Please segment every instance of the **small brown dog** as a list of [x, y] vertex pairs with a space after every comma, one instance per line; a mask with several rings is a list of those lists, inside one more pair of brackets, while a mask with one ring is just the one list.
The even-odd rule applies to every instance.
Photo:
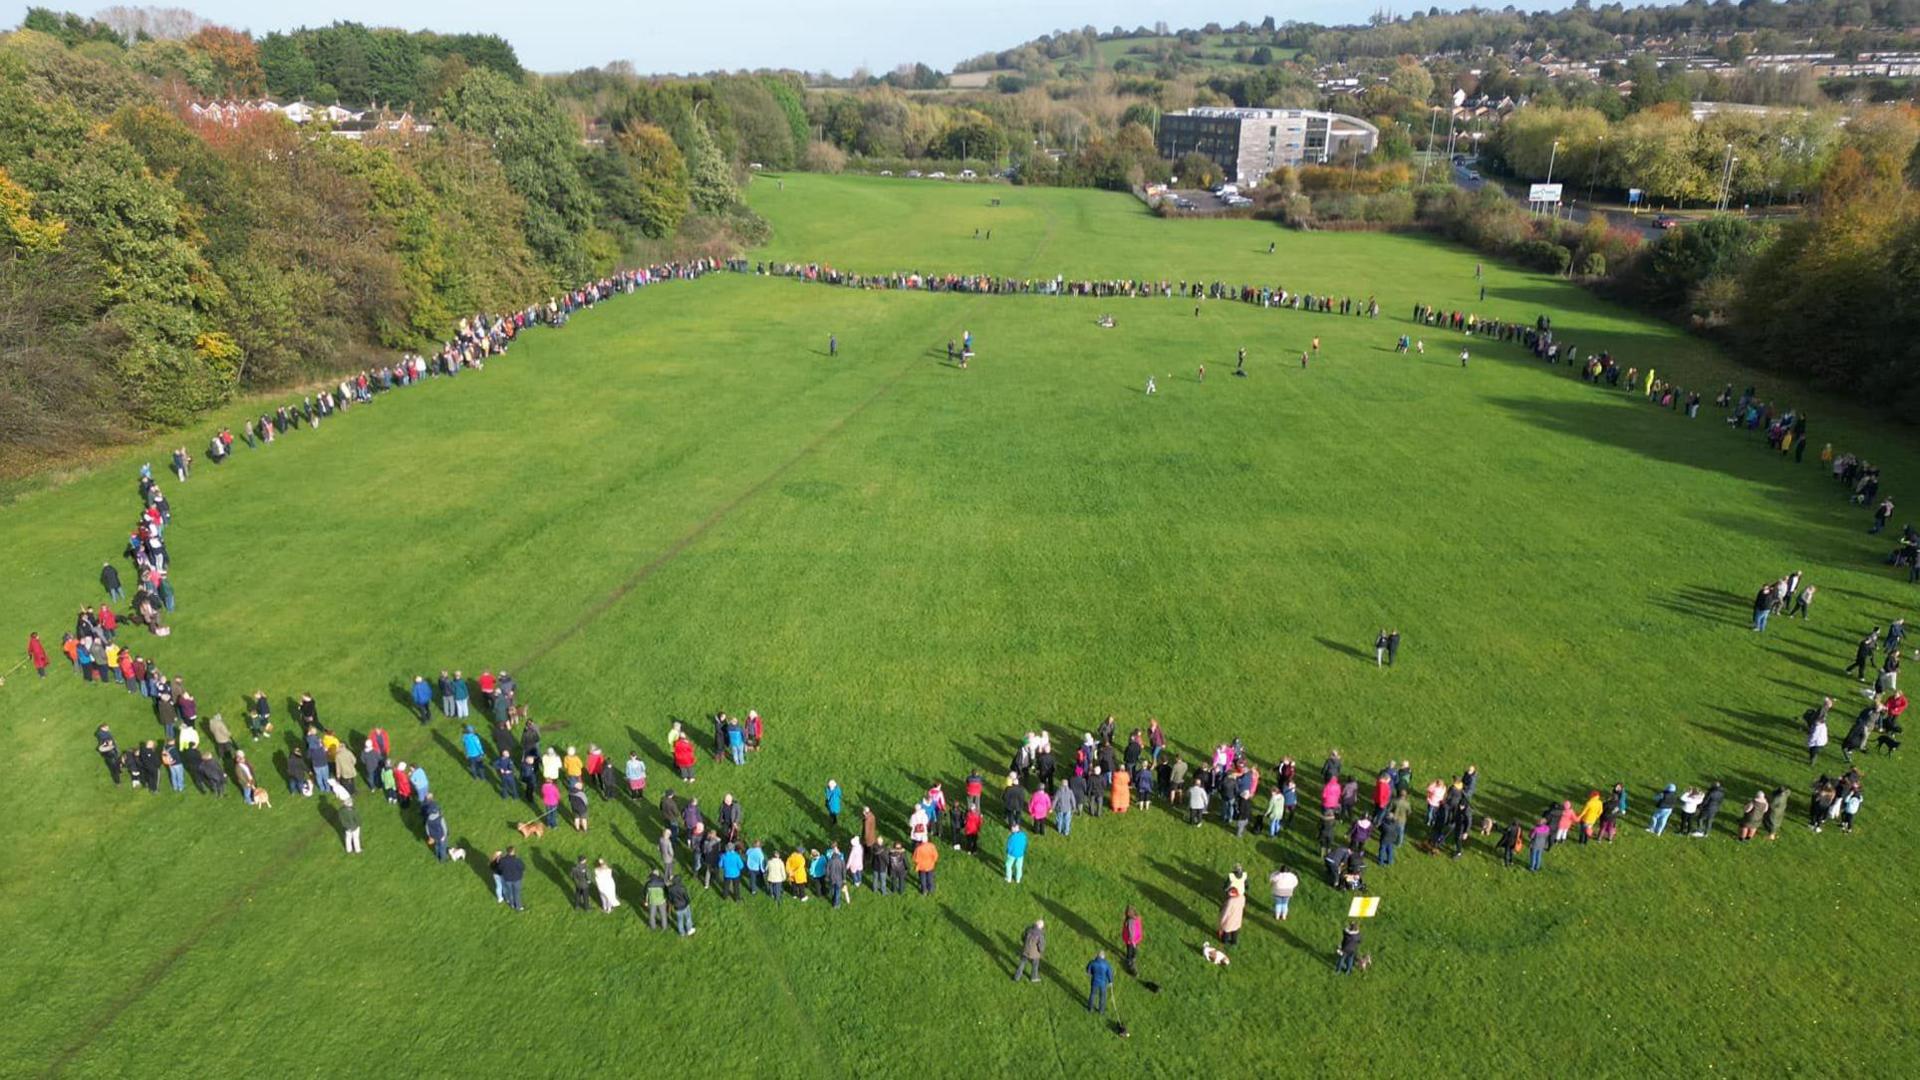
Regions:
[[536, 819], [528, 822], [519, 823], [515, 827], [524, 838], [537, 838], [543, 836], [547, 830], [547, 826], [540, 820]]
[[262, 787], [254, 786], [252, 790], [252, 798], [251, 805], [256, 808], [265, 809], [272, 807], [268, 791]]

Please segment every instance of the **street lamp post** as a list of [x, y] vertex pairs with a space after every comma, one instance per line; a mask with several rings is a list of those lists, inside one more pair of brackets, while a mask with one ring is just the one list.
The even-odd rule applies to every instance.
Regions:
[[1430, 120], [1429, 137], [1424, 148], [1425, 152], [1422, 163], [1421, 184], [1425, 184], [1431, 157], [1431, 150], [1437, 123], [1438, 108], [1434, 107], [1430, 112]]
[[[1547, 171], [1545, 183], [1549, 185], [1552, 183], [1552, 178], [1554, 166], [1557, 159], [1557, 150], [1560, 140], [1555, 139], [1551, 145], [1549, 166]], [[1553, 212], [1556, 219], [1558, 215], [1556, 206]]]
[[1726, 148], [1727, 152], [1726, 161], [1723, 173], [1723, 184], [1719, 204], [1719, 211], [1725, 212], [1729, 201], [1731, 168], [1736, 159], [1733, 153], [1733, 144], [1728, 142]]

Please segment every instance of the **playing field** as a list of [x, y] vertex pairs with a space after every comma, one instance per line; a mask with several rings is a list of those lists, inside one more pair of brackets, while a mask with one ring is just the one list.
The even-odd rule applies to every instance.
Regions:
[[[1714, 392], [1728, 379], [1811, 409], [1813, 438], [1880, 462], [1896, 500], [1920, 467], [1909, 435], [1749, 375], [1683, 337], [1552, 279], [1490, 264], [1480, 305], [1471, 252], [1408, 236], [1297, 234], [1254, 222], [1161, 222], [1117, 194], [792, 175], [752, 189], [776, 236], [762, 256], [856, 269], [1217, 280], [1380, 298], [1378, 321], [1191, 301], [877, 293], [735, 274], [650, 288], [529, 336], [484, 372], [431, 381], [167, 487], [179, 608], [168, 640], [122, 631], [239, 729], [244, 696], [265, 689], [283, 723], [302, 691], [341, 735], [388, 727], [399, 758], [426, 762], [466, 864], [436, 864], [411, 817], [364, 798], [365, 856], [344, 856], [328, 805], [275, 791], [273, 809], [111, 787], [90, 735], [105, 720], [126, 744], [157, 730], [139, 697], [19, 669], [0, 687], [4, 1075], [546, 1075], [619, 1069], [692, 1075], [1611, 1075], [1904, 1074], [1920, 1059], [1910, 1029], [1915, 938], [1912, 761], [1870, 758], [1858, 831], [1810, 833], [1799, 713], [1826, 691], [1857, 707], [1842, 667], [1859, 632], [1904, 612], [1909, 586], [1877, 561], [1890, 545], [1808, 460], [1797, 468], [1710, 416], [1688, 423], [1481, 340], [1463, 371], [1458, 336], [1405, 321], [1419, 300], [1518, 320], [1551, 313], [1563, 339]], [[1382, 912], [1366, 929], [1372, 970], [1344, 979], [1330, 971], [1347, 900], [1321, 883], [1310, 812], [1280, 839], [1187, 827], [1160, 803], [1035, 840], [1022, 886], [1003, 884], [993, 822], [977, 858], [946, 850], [936, 895], [735, 906], [695, 889], [696, 938], [649, 934], [639, 900], [661, 825], [656, 806], [595, 802], [591, 831], [535, 841], [522, 917], [495, 904], [484, 861], [529, 814], [462, 773], [452, 721], [421, 730], [398, 699], [413, 674], [505, 666], [551, 739], [647, 757], [655, 796], [671, 785], [663, 737], [676, 716], [703, 738], [713, 710], [765, 715], [769, 744], [742, 769], [703, 759], [694, 795], [744, 801], [746, 833], [781, 849], [830, 841], [820, 790], [833, 777], [895, 837], [927, 783], [1004, 769], [1018, 734], [1042, 726], [1065, 744], [1112, 712], [1124, 731], [1156, 715], [1185, 755], [1239, 735], [1268, 774], [1283, 753], [1314, 775], [1330, 746], [1368, 777], [1386, 757], [1411, 758], [1419, 781], [1480, 765], [1479, 812], [1506, 818], [1624, 780], [1635, 805], [1616, 845], [1555, 848], [1541, 874], [1505, 870], [1478, 836], [1458, 862], [1413, 851], [1368, 875]], [[0, 506], [1, 627], [14, 661], [29, 628], [57, 643], [135, 514], [138, 455]], [[1116, 940], [1126, 904], [1144, 914], [1143, 977], [1118, 982], [1124, 1042], [1083, 1011], [1086, 961]], [[1643, 832], [1656, 786], [1720, 780], [1730, 793], [1711, 840]], [[1757, 584], [1796, 568], [1821, 588], [1811, 622], [1744, 628]], [[611, 917], [570, 912], [563, 868], [579, 853], [614, 861], [627, 905]], [[1198, 957], [1235, 861], [1257, 882], [1231, 968]], [[1778, 843], [1733, 841], [1741, 802], [1782, 782], [1795, 794]], [[1047, 982], [1011, 984], [1017, 935], [1037, 917], [1050, 927]], [[1286, 859], [1307, 879], [1284, 927], [1261, 915], [1265, 873]], [[1406, 635], [1397, 669], [1376, 670], [1370, 643], [1386, 623]], [[964, 329], [979, 353], [964, 372], [943, 359]], [[1424, 358], [1392, 351], [1407, 331], [1427, 340]], [[1242, 345], [1252, 377], [1228, 377]]]

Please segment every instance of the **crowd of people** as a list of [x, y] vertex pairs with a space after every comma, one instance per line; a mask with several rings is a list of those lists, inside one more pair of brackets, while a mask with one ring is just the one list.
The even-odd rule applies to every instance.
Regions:
[[[934, 895], [943, 847], [978, 856], [990, 819], [1002, 838], [992, 860], [1010, 888], [1025, 882], [1028, 860], [1071, 838], [1077, 821], [1162, 808], [1190, 828], [1216, 821], [1240, 838], [1257, 822], [1268, 837], [1310, 834], [1326, 887], [1338, 893], [1363, 894], [1398, 860], [1410, 826], [1426, 833], [1414, 850], [1458, 859], [1476, 844], [1507, 866], [1541, 871], [1555, 847], [1614, 843], [1630, 811], [1629, 785], [1622, 779], [1534, 807], [1510, 802], [1484, 813], [1477, 765], [1419, 784], [1408, 760], [1354, 770], [1333, 750], [1313, 773], [1284, 755], [1264, 770], [1237, 737], [1187, 761], [1154, 718], [1122, 735], [1113, 715], [1059, 751], [1044, 729], [1016, 741], [1005, 771], [972, 768], [951, 800], [937, 779], [893, 822], [863, 804], [844, 828], [845, 791], [835, 778], [824, 782], [813, 836], [775, 839], [746, 825], [746, 808], [731, 792], [705, 807], [694, 794], [702, 759], [690, 733], [676, 722], [665, 738], [677, 783], [650, 799], [647, 756], [637, 747], [620, 760], [598, 746], [548, 742], [509, 673], [488, 667], [470, 682], [461, 668], [414, 676], [406, 698], [422, 728], [440, 718], [459, 727], [453, 754], [471, 779], [526, 807], [525, 838], [557, 828], [563, 805], [572, 830], [589, 833], [596, 800], [657, 814], [662, 829], [641, 889], [649, 927], [692, 936], [695, 887], [726, 902], [851, 904], [857, 893]], [[424, 764], [395, 757], [392, 736], [380, 726], [343, 740], [323, 719], [310, 693], [292, 703], [293, 727], [278, 735], [268, 695], [256, 691], [245, 717], [251, 740], [285, 745], [284, 761], [255, 766], [219, 710], [204, 719], [185, 682], [117, 641], [122, 620], [163, 635], [174, 604], [166, 539], [172, 508], [145, 466], [137, 482], [142, 506], [124, 551], [137, 580], [129, 608], [118, 569], [108, 561], [99, 576], [111, 603], [81, 610], [61, 649], [81, 679], [121, 685], [151, 702], [157, 731], [123, 747], [105, 722], [95, 728], [96, 748], [114, 785], [225, 797], [231, 783], [246, 806], [271, 807], [267, 769], [278, 768], [289, 797], [330, 799], [346, 853], [361, 852], [360, 799], [379, 798], [403, 811], [438, 861], [463, 860]], [[242, 441], [255, 447], [421, 379], [478, 369], [533, 324], [563, 325], [570, 312], [654, 281], [699, 276], [719, 266], [703, 262], [622, 273], [514, 314], [470, 319], [432, 360], [412, 355], [242, 424]], [[726, 269], [866, 288], [1220, 299], [1363, 316], [1377, 316], [1377, 303], [1199, 283], [845, 275], [826, 267], [728, 261]], [[1896, 687], [1904, 620], [1895, 620], [1878, 663], [1879, 630], [1862, 639], [1852, 671], [1875, 676], [1868, 703], [1840, 743], [1847, 769], [1817, 778], [1810, 791], [1808, 826], [1852, 831], [1863, 802], [1863, 776], [1852, 759], [1873, 735], [1886, 753], [1896, 751], [1906, 699]], [[1645, 831], [1660, 837], [1675, 810], [1686, 835], [1708, 838], [1728, 793], [1717, 781], [1655, 787]], [[1419, 306], [1414, 321], [1524, 343], [1551, 361], [1575, 363], [1579, 354], [1554, 342], [1549, 319], [1528, 327]], [[740, 768], [767, 745], [765, 720], [752, 709], [743, 718], [715, 712], [708, 759]], [[566, 872], [574, 907], [611, 914], [622, 905], [615, 865], [581, 856]], [[1238, 863], [1223, 877], [1211, 962], [1229, 964], [1245, 917], [1250, 875]], [[1755, 600], [1754, 630], [1774, 616], [1809, 618], [1815, 589], [1794, 572], [1762, 588]], [[1783, 784], [1745, 801], [1734, 832], [1740, 841], [1778, 837], [1790, 794]], [[487, 857], [497, 903], [524, 911], [525, 861], [514, 844]], [[1289, 864], [1278, 864], [1266, 875], [1274, 919], [1288, 919], [1302, 878]], [[1857, 504], [1877, 495], [1877, 470], [1823, 453]], [[1760, 409], [1776, 448], [1805, 450], [1805, 417]], [[1126, 971], [1137, 970], [1145, 922], [1130, 906], [1118, 921]], [[1089, 1009], [1102, 1010], [1114, 976], [1103, 951], [1088, 962]], [[1348, 922], [1334, 956], [1341, 973], [1365, 966], [1358, 926]], [[1830, 698], [1806, 716], [1810, 767], [1826, 748]], [[1023, 935], [1015, 981], [1045, 956], [1043, 921]], [[1619, 382], [1611, 356], [1601, 352], [1580, 366], [1594, 381]], [[1377, 666], [1393, 664], [1400, 633], [1383, 628], [1375, 640]], [[1721, 401], [1750, 430], [1751, 390], [1733, 407], [1730, 388]], [[224, 430], [208, 447], [216, 463], [231, 454], [232, 436]], [[1308, 827], [1295, 825], [1303, 786], [1316, 810]], [[192, 464], [183, 447], [172, 455], [175, 477], [187, 483]], [[49, 658], [35, 633], [28, 656], [44, 678]], [[1628, 368], [1627, 389], [1665, 385]]]
[[1278, 286], [1179, 279], [1070, 279], [1062, 275], [1046, 278], [902, 271], [874, 274], [853, 273], [818, 263], [728, 261], [727, 267], [734, 271], [859, 289], [1007, 295], [1033, 295], [1110, 298], [1152, 298], [1232, 301], [1261, 307], [1376, 318], [1380, 310], [1376, 299], [1292, 291]]

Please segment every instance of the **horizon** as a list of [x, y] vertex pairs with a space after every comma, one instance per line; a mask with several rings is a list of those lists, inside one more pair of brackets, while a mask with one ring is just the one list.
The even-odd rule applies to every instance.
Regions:
[[[494, 33], [507, 40], [528, 70], [552, 75], [626, 60], [642, 75], [683, 75], [717, 71], [781, 69], [846, 76], [862, 69], [878, 76], [905, 64], [922, 63], [943, 72], [980, 53], [1009, 49], [1048, 33], [1092, 25], [1102, 33], [1165, 22], [1174, 30], [1248, 22], [1256, 25], [1265, 17], [1334, 26], [1360, 24], [1384, 6], [1370, 0], [1337, 0], [1331, 4], [1281, 0], [1239, 11], [1188, 12], [1164, 0], [1047, 0], [1037, 3], [997, 0], [959, 10], [909, 9], [876, 0], [826, 0], [817, 3], [777, 4], [754, 0], [726, 10], [671, 6], [598, 12], [592, 21], [527, 19], [525, 7], [489, 0], [456, 4], [447, 0], [400, 0], [396, 3], [337, 0], [321, 12], [284, 13], [240, 0], [203, 0], [178, 4], [213, 23], [251, 32], [254, 36], [340, 22], [444, 33]], [[1558, 0], [1525, 10], [1559, 10], [1572, 5]], [[92, 17], [106, 5], [75, 12]]]

